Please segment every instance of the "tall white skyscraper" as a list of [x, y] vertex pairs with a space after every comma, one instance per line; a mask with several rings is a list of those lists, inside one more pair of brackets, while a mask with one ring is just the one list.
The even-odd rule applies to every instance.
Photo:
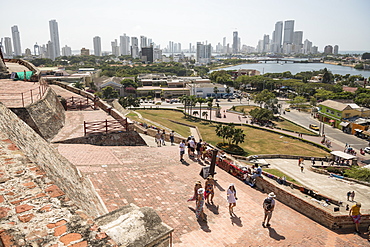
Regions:
[[284, 36], [283, 43], [286, 44], [291, 44], [293, 43], [294, 33], [294, 20], [286, 20], [284, 26]]
[[198, 63], [205, 64], [206, 64], [210, 63], [211, 59], [212, 48], [211, 44], [207, 44], [205, 45], [200, 42], [197, 42], [196, 58]]
[[11, 58], [13, 57], [13, 53], [11, 39], [10, 37], [5, 37], [4, 40], [4, 48], [6, 48], [2, 51], [6, 51], [5, 52], [4, 56], [7, 58]]
[[340, 46], [336, 45], [334, 47], [334, 55], [338, 55], [339, 51], [339, 47]]
[[123, 55], [129, 55], [130, 53], [130, 37], [126, 36], [126, 34], [122, 35], [124, 36], [120, 36], [120, 54]]
[[281, 53], [282, 38], [283, 30], [283, 22], [281, 21], [277, 21], [275, 25], [275, 29], [273, 33], [273, 44], [272, 51], [276, 53]]
[[50, 39], [54, 48], [54, 55], [53, 57], [55, 58], [60, 56], [60, 44], [59, 40], [58, 23], [57, 24], [56, 20], [50, 20], [49, 23], [50, 35]]
[[147, 47], [148, 47], [147, 41], [147, 37], [144, 36], [140, 36], [140, 48]]
[[294, 32], [293, 43], [293, 47], [294, 45], [293, 51], [296, 53], [301, 53], [301, 51], [303, 47], [303, 31], [296, 31]]
[[136, 37], [131, 37], [131, 54], [132, 58], [138, 58], [139, 56], [139, 47], [138, 38]]
[[269, 35], [266, 35], [265, 33], [263, 40], [263, 52], [268, 52], [270, 51], [269, 47], [270, 49], [270, 40]]
[[46, 46], [46, 54], [47, 58], [52, 59], [50, 60], [55, 60], [55, 46], [52, 41], [48, 41], [47, 45]]
[[237, 54], [239, 51], [239, 42], [238, 33], [239, 32], [235, 31], [233, 33], [233, 37], [232, 52], [233, 54]]
[[11, 27], [13, 43], [14, 51], [14, 55], [17, 56], [21, 56], [22, 54], [21, 46], [20, 35], [19, 31], [17, 26], [16, 25], [12, 27]]
[[72, 51], [70, 46], [69, 48], [66, 44], [65, 47], [62, 47], [62, 56], [72, 56]]
[[120, 55], [120, 47], [118, 45], [117, 39], [115, 39], [115, 40], [111, 42], [112, 52], [113, 55], [117, 57]]
[[310, 42], [307, 38], [304, 42], [303, 47], [303, 53], [306, 54], [311, 54], [312, 52], [312, 42]]
[[100, 56], [102, 55], [101, 42], [101, 38], [99, 36], [95, 36], [93, 39], [94, 51], [94, 55], [96, 56]]

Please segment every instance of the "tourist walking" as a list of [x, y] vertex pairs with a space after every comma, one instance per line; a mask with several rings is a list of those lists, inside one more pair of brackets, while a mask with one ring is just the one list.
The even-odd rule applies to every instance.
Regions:
[[[263, 203], [264, 215], [264, 219], [262, 225], [264, 227], [268, 227], [270, 226], [270, 222], [274, 208], [275, 208], [275, 202], [274, 198], [277, 196], [272, 192], [270, 193], [269, 193], [267, 198], [265, 199]], [[266, 220], [266, 218], [267, 219], [267, 223]], [[265, 224], [266, 221], [266, 225]]]
[[197, 144], [196, 142], [196, 149], [197, 153], [196, 156], [198, 161], [200, 160], [202, 153], [202, 140], [201, 138]]
[[235, 216], [233, 209], [236, 205], [236, 201], [237, 199], [236, 195], [236, 191], [235, 187], [233, 183], [231, 183], [227, 191], [227, 200], [229, 204], [229, 212], [230, 216]]
[[351, 192], [352, 191], [348, 191], [347, 194], [347, 201], [349, 201], [350, 200]]
[[361, 212], [360, 214], [361, 203], [357, 202], [356, 204], [352, 206], [349, 212], [349, 216], [351, 217], [355, 224], [355, 234], [360, 234], [359, 229], [359, 227], [361, 219]]
[[182, 140], [180, 144], [179, 143], [180, 155], [180, 161], [182, 162], [184, 161], [183, 157], [185, 153], [185, 140]]
[[208, 205], [209, 203], [209, 197], [211, 197], [211, 203], [214, 204], [213, 202], [214, 194], [214, 183], [215, 183], [212, 175], [209, 175], [207, 178], [206, 182], [205, 183], [205, 197], [207, 201]]
[[165, 143], [165, 130], [163, 130], [161, 134], [161, 142], [163, 146], [167, 145]]
[[203, 213], [204, 199], [204, 190], [205, 189], [202, 188], [198, 189], [198, 196], [197, 200], [195, 214], [196, 212], [196, 218], [199, 219], [205, 220], [204, 211]]
[[304, 165], [305, 164], [301, 163], [300, 168], [301, 169], [301, 173], [305, 172], [304, 171]]
[[188, 201], [197, 201], [198, 197], [198, 191], [201, 187], [202, 189], [202, 186], [201, 181], [197, 181], [194, 186], [194, 193], [192, 197], [187, 200]]
[[354, 201], [355, 193], [355, 191], [352, 191], [351, 194], [350, 198], [351, 196], [351, 201]]
[[155, 136], [155, 140], [157, 144], [157, 147], [161, 147], [161, 134], [159, 129], [158, 128], [156, 135]]
[[170, 133], [170, 139], [171, 145], [174, 145], [174, 133], [173, 129]]

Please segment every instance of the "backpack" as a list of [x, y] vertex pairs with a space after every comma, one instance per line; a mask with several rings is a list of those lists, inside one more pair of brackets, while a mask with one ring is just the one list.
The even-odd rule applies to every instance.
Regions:
[[265, 210], [270, 210], [272, 207], [272, 200], [274, 199], [270, 198], [266, 198], [263, 203], [263, 206]]

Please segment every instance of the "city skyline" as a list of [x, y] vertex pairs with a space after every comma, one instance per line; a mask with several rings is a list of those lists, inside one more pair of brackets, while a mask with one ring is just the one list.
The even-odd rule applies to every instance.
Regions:
[[[276, 29], [275, 24], [280, 21], [294, 20], [294, 30], [303, 31], [303, 40], [307, 39], [318, 47], [321, 53], [326, 45], [339, 45], [340, 51], [369, 51], [370, 32], [366, 31], [370, 23], [366, 16], [366, 11], [370, 6], [370, 1], [358, 0], [349, 2], [345, 1], [310, 1], [309, 6], [304, 6], [304, 10], [293, 1], [289, 0], [283, 1], [283, 4], [276, 5], [273, 1], [244, 1], [240, 0], [227, 4], [218, 0], [210, 2], [204, 1], [196, 2], [191, 0], [180, 8], [175, 8], [173, 1], [165, 0], [154, 3], [147, 1], [134, 2], [129, 5], [116, 1], [108, 0], [104, 6], [99, 6], [98, 1], [90, 1], [88, 5], [67, 0], [62, 9], [50, 9], [46, 1], [35, 1], [41, 5], [37, 6], [43, 14], [29, 18], [29, 9], [17, 6], [17, 15], [7, 12], [2, 13], [0, 32], [1, 37], [12, 37], [11, 27], [17, 26], [20, 33], [22, 52], [27, 48], [32, 49], [36, 42], [40, 44], [47, 44], [50, 40], [48, 24], [49, 20], [56, 20], [59, 26], [60, 47], [68, 46], [75, 50], [79, 50], [84, 47], [93, 51], [93, 44], [92, 39], [97, 36], [101, 37], [102, 51], [111, 51], [111, 42], [117, 39], [119, 44], [120, 36], [137, 37], [146, 36], [162, 48], [167, 47], [169, 41], [181, 43], [183, 47], [188, 47], [190, 43], [204, 42], [211, 43], [214, 48], [226, 38], [226, 44], [233, 46], [233, 32], [237, 31], [240, 44], [256, 47], [265, 34], [272, 38], [272, 32]], [[15, 9], [15, 4], [9, 1], [2, 4], [5, 9]], [[207, 9], [207, 13], [201, 11], [197, 17], [197, 10]], [[349, 18], [353, 14], [357, 18]], [[238, 4], [238, 8], [231, 8]], [[84, 11], [77, 11], [83, 7]], [[319, 14], [324, 10], [326, 14]], [[249, 8], [242, 9], [243, 5]]]

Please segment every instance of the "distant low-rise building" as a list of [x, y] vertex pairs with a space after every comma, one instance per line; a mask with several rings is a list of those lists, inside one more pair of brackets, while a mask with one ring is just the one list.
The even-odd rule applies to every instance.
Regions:
[[[206, 83], [192, 84], [191, 83], [187, 84], [187, 88], [188, 87], [190, 91], [190, 95], [193, 95], [197, 97], [201, 97], [204, 98], [209, 97], [220, 98], [224, 96], [227, 92], [226, 91], [227, 86], [226, 88], [224, 85], [211, 83]], [[230, 86], [230, 94], [234, 93], [234, 88]], [[215, 92], [215, 88], [217, 88], [217, 95]]]

